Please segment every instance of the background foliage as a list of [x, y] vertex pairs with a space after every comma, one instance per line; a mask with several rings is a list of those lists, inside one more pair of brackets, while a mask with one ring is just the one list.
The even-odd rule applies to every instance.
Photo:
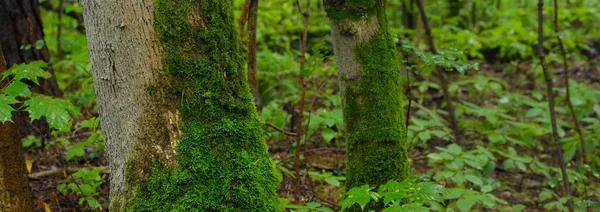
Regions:
[[[266, 122], [287, 130], [290, 126], [300, 97], [301, 86], [297, 79], [300, 74], [307, 78], [307, 103], [302, 126], [306, 128], [300, 148], [281, 132], [265, 126], [267, 140], [273, 160], [283, 180], [279, 193], [282, 206], [292, 211], [333, 211], [379, 201], [387, 206], [386, 211], [477, 211], [487, 209], [503, 211], [567, 211], [567, 199], [573, 199], [576, 210], [599, 210], [600, 118], [600, 2], [593, 0], [559, 1], [559, 36], [563, 39], [571, 68], [564, 71], [552, 24], [553, 9], [549, 0], [544, 10], [546, 41], [543, 46], [557, 85], [555, 89], [561, 145], [568, 168], [569, 179], [574, 191], [571, 196], [564, 194], [554, 146], [551, 141], [551, 131], [544, 80], [537, 55], [536, 10], [537, 0], [456, 1], [460, 6], [457, 14], [451, 13], [449, 1], [426, 1], [425, 4], [438, 54], [428, 53], [422, 24], [414, 0], [388, 1], [388, 18], [402, 61], [403, 83], [407, 98], [411, 98], [410, 120], [408, 128], [409, 151], [413, 177], [403, 182], [391, 182], [377, 189], [366, 185], [349, 190], [344, 185], [344, 142], [342, 112], [328, 22], [321, 1], [312, 5], [309, 18], [307, 63], [304, 70], [299, 70], [300, 39], [302, 18], [292, 0], [260, 0], [258, 19], [258, 72], [260, 95], [263, 104], [262, 119]], [[37, 210], [76, 208], [83, 210], [106, 210], [108, 186], [102, 133], [100, 129], [80, 8], [77, 1], [65, 0], [62, 18], [58, 18], [59, 0], [41, 0], [41, 14], [46, 40], [24, 48], [37, 48], [47, 45], [53, 58], [50, 64], [38, 62], [13, 66], [2, 78], [12, 75], [13, 80], [0, 90], [0, 122], [9, 120], [14, 104], [21, 105], [19, 109], [29, 111], [32, 119], [45, 118], [55, 131], [53, 139], [42, 142], [40, 138], [30, 137], [23, 139], [29, 171], [35, 176], [48, 169], [65, 168], [65, 172], [40, 177], [32, 183], [37, 199]], [[440, 86], [432, 74], [437, 65], [461, 73], [451, 75], [449, 89], [454, 99], [459, 127], [463, 129], [465, 138], [459, 144], [455, 141], [448, 122]], [[65, 91], [64, 98], [58, 99], [31, 93], [23, 81], [49, 76], [43, 69], [47, 65], [53, 66], [61, 89]], [[564, 83], [560, 79], [570, 72], [571, 100], [582, 127], [589, 163], [583, 163], [580, 157], [581, 146], [566, 104]], [[302, 151], [300, 177], [293, 172], [295, 151]], [[302, 197], [293, 194], [295, 180], [302, 180]], [[236, 0], [236, 17], [240, 16], [243, 0]]]

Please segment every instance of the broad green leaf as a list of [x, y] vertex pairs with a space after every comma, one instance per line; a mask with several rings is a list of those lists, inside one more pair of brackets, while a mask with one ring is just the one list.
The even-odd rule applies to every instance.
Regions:
[[38, 137], [36, 137], [31, 135], [22, 139], [22, 146], [25, 147], [29, 147], [35, 144], [35, 146], [41, 146], [41, 139]]
[[31, 120], [36, 120], [44, 117], [48, 123], [50, 127], [62, 132], [62, 131], [66, 131], [70, 128], [71, 124], [71, 117], [70, 113], [75, 115], [79, 115], [79, 109], [73, 105], [67, 100], [54, 98], [52, 97], [40, 95], [36, 95], [24, 102], [24, 106], [27, 107], [26, 110], [30, 115]]
[[457, 206], [461, 211], [465, 212], [470, 210], [476, 202], [476, 198], [472, 195], [467, 195], [462, 198], [461, 198], [456, 202]]
[[353, 188], [349, 191], [347, 193], [347, 198], [339, 202], [342, 207], [342, 210], [348, 208], [352, 206], [356, 203], [358, 203], [363, 210], [364, 208], [368, 202], [370, 202], [371, 198], [371, 194], [370, 193], [371, 189], [368, 185], [364, 185], [362, 186]]
[[6, 95], [0, 94], [0, 123], [8, 122], [12, 122], [12, 111], [14, 110], [11, 104], [14, 104], [18, 102], [12, 97]]
[[384, 200], [383, 204], [387, 204], [393, 201], [397, 202], [401, 202], [403, 199], [407, 197], [408, 193], [407, 194], [407, 189], [409, 186], [409, 182], [405, 181], [401, 182], [394, 181], [392, 180], [387, 182], [387, 183], [380, 187], [379, 192], [383, 194]]
[[85, 147], [87, 144], [87, 142], [80, 142], [70, 147], [65, 156], [65, 158], [67, 161], [72, 159], [72, 158], [76, 156], [79, 157], [83, 157], [85, 153]]
[[542, 202], [543, 201], [550, 199], [552, 197], [552, 193], [551, 192], [547, 190], [543, 190], [541, 193], [540, 191], [539, 198]]
[[329, 143], [334, 137], [335, 139], [336, 132], [329, 128], [325, 128], [321, 133], [322, 133], [322, 136], [326, 143]]
[[38, 50], [42, 49], [43, 48], [45, 43], [44, 40], [39, 40], [37, 41], [36, 41], [35, 45], [35, 49]]
[[490, 192], [494, 189], [493, 188], [491, 185], [486, 185], [481, 187], [481, 192], [485, 193]]
[[448, 152], [454, 154], [452, 155], [457, 155], [461, 153], [462, 152], [462, 148], [458, 145], [454, 143], [450, 145], [447, 147]]
[[466, 175], [465, 177], [467, 180], [475, 185], [478, 185], [479, 186], [483, 184], [483, 181], [478, 177], [474, 175]]
[[27, 84], [24, 83], [20, 81], [14, 81], [8, 85], [4, 90], [4, 93], [9, 96], [14, 97], [29, 97], [31, 96], [31, 92]]
[[339, 181], [335, 176], [331, 175], [325, 178], [325, 182], [326, 182], [331, 185], [338, 187], [340, 186], [340, 182]]
[[43, 69], [47, 67], [47, 63], [43, 61], [33, 61], [33, 62], [26, 64], [25, 63], [13, 65], [10, 69], [2, 73], [2, 80], [3, 80], [12, 75], [13, 77], [12, 81], [21, 81], [22, 79], [26, 79], [31, 81], [39, 85], [38, 78], [51, 78], [51, 74]]
[[496, 165], [494, 161], [488, 161], [488, 162], [483, 168], [483, 172], [481, 173], [485, 176], [489, 176], [495, 169]]
[[428, 212], [429, 210], [421, 205], [417, 203], [412, 203], [410, 204], [406, 204], [402, 206], [401, 211], [404, 212]]
[[441, 193], [443, 192], [443, 187], [440, 186], [431, 182], [423, 182], [415, 185], [415, 190], [413, 194], [415, 202], [420, 203], [424, 202], [425, 200], [434, 201], [441, 201], [442, 199]]

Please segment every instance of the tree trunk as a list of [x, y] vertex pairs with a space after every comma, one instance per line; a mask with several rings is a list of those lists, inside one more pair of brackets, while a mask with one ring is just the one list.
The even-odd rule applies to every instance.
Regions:
[[347, 143], [347, 186], [351, 188], [366, 184], [377, 186], [385, 183], [389, 180], [404, 180], [408, 175], [408, 166], [406, 135], [403, 107], [404, 102], [400, 80], [399, 65], [392, 38], [388, 31], [387, 21], [385, 15], [385, 0], [369, 0], [359, 4], [352, 0], [340, 1], [329, 0], [325, 2], [328, 16], [332, 22], [332, 35], [340, 81], [340, 92], [342, 100]]
[[81, 0], [83, 9], [97, 97], [111, 173], [111, 211], [195, 211], [237, 211], [242, 210], [277, 211], [278, 201], [275, 192], [278, 186], [264, 141], [262, 127], [258, 117], [248, 85], [237, 33], [234, 27], [231, 1], [225, 0], [157, 0], [153, 1], [143, 0], [120, 1], [116, 0]]
[[[18, 129], [15, 123], [7, 122], [5, 123], [0, 123], [0, 212], [10, 212], [31, 211], [32, 209], [31, 192], [28, 182], [27, 173]], [[0, 44], [0, 73], [6, 70], [6, 64], [2, 52], [2, 47]], [[0, 82], [0, 88], [4, 87], [4, 83]]]
[[[25, 63], [40, 60], [50, 63], [49, 53], [45, 44], [40, 49], [36, 48], [36, 42], [44, 40], [43, 29], [39, 13], [38, 0], [0, 0], [0, 45], [4, 46], [3, 51], [8, 69], [14, 64]], [[28, 114], [24, 111], [20, 111], [15, 114], [15, 122], [18, 126], [21, 136], [34, 135], [49, 138], [51, 131], [44, 119], [31, 122]], [[39, 79], [40, 85], [36, 85], [33, 83], [28, 83], [32, 92], [53, 96], [61, 96], [62, 92], [58, 86], [51, 66], [46, 70], [51, 73], [53, 77], [48, 79]], [[28, 46], [30, 48], [23, 48]]]

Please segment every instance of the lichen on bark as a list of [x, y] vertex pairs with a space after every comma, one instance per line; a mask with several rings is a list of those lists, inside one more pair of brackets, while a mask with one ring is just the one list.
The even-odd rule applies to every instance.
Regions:
[[243, 67], [243, 60], [232, 15], [232, 2], [228, 0], [187, 0], [183, 1], [163, 0], [155, 0], [155, 29], [164, 49], [163, 64], [172, 76], [171, 92], [178, 97], [177, 103], [180, 119], [181, 140], [177, 147], [177, 167], [167, 167], [157, 161], [153, 161], [153, 167], [146, 183], [138, 188], [133, 199], [128, 204], [128, 211], [279, 211], [279, 204], [276, 193], [278, 182], [264, 142], [262, 126], [256, 111]]

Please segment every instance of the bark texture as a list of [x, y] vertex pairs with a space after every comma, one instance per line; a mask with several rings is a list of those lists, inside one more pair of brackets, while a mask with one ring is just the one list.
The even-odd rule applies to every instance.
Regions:
[[[50, 63], [50, 58], [48, 50], [45, 45], [40, 49], [36, 49], [36, 42], [40, 40], [44, 40], [43, 28], [39, 13], [39, 9], [38, 0], [0, 0], [0, 43], [3, 47], [3, 51], [8, 69], [14, 64], [25, 63], [40, 60]], [[45, 137], [49, 137], [51, 131], [44, 120], [37, 120], [31, 123], [29, 116], [26, 112], [20, 111], [15, 114], [15, 122], [18, 126], [21, 136], [34, 135]], [[46, 79], [39, 78], [40, 86], [33, 83], [28, 83], [32, 92], [39, 93], [51, 96], [61, 96], [62, 92], [59, 88], [53, 73], [51, 66], [46, 70], [51, 73], [53, 77]], [[20, 47], [31, 45], [30, 49]]]
[[169, 166], [176, 164], [175, 146], [179, 137], [177, 126], [179, 118], [175, 106], [175, 97], [168, 93], [170, 78], [161, 61], [162, 49], [157, 39], [153, 26], [154, 5], [152, 1], [86, 0], [82, 2], [95, 88], [110, 170], [110, 187], [111, 211], [124, 211], [127, 200], [131, 199], [137, 186], [146, 181], [153, 160]]
[[[408, 175], [408, 165], [406, 135], [403, 107], [404, 102], [400, 80], [399, 66], [392, 38], [388, 31], [387, 21], [385, 17], [385, 0], [349, 0], [345, 1], [329, 0], [325, 2], [328, 15], [332, 22], [332, 36], [340, 80], [340, 91], [343, 105], [345, 128], [347, 135], [347, 186], [351, 188], [366, 184], [377, 186], [385, 183], [389, 180], [404, 180]], [[380, 206], [373, 205], [372, 210]]]
[[86, 0], [82, 2], [96, 89], [111, 171], [111, 211], [277, 211], [279, 203], [275, 191], [279, 185], [264, 142], [262, 127], [248, 85], [237, 32], [234, 27], [231, 0], [134, 0], [130, 1], [106, 0]]
[[[31, 211], [32, 209], [31, 192], [28, 182], [26, 167], [19, 134], [17, 127], [14, 123], [8, 122], [4, 123], [0, 123], [0, 212], [12, 212]], [[2, 52], [2, 47], [0, 44], [0, 73], [6, 70], [6, 64]], [[0, 88], [2, 88], [5, 84], [0, 81]]]

